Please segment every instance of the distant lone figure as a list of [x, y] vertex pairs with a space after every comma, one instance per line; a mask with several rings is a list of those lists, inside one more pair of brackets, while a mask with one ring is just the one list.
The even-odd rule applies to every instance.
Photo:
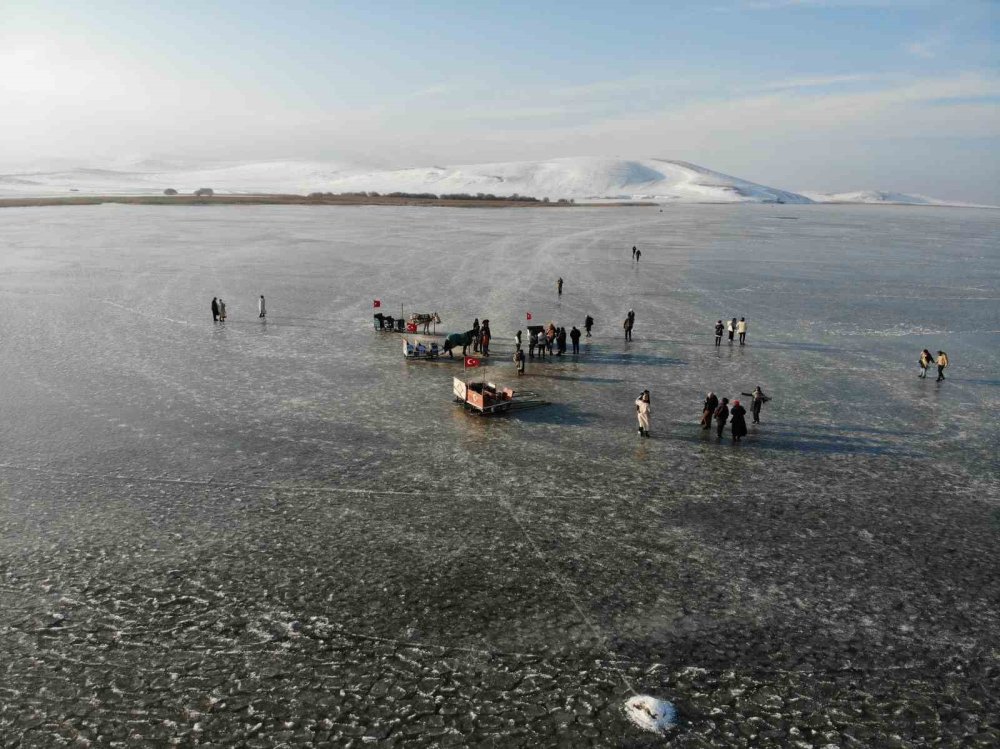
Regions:
[[640, 436], [646, 437], [650, 437], [650, 419], [651, 413], [650, 398], [650, 394], [648, 390], [644, 390], [640, 395], [635, 402], [638, 421], [638, 432]]
[[634, 324], [633, 319], [631, 315], [627, 315], [624, 321], [623, 326], [625, 334], [625, 341], [632, 341], [632, 329]]
[[731, 420], [731, 428], [732, 438], [734, 442], [739, 442], [747, 433], [747, 426], [745, 420], [746, 409], [740, 405], [739, 400], [733, 400], [733, 407], [730, 412]]
[[709, 392], [707, 395], [703, 405], [703, 412], [701, 422], [701, 426], [704, 431], [710, 429], [712, 417], [719, 403], [717, 396], [713, 392]]
[[227, 312], [225, 303], [220, 297], [219, 302], [219, 317], [220, 321], [225, 321], [227, 317]]
[[560, 276], [557, 281], [557, 291], [559, 296], [563, 295], [562, 294], [563, 284], [563, 280]]
[[721, 346], [722, 337], [725, 329], [724, 325], [720, 319], [715, 326], [715, 346]]
[[265, 297], [262, 295], [260, 295], [259, 302], [259, 318], [263, 319], [266, 318], [266, 308]]
[[945, 368], [949, 367], [949, 360], [947, 354], [942, 351], [938, 351], [938, 355], [936, 361], [938, 372], [937, 382], [946, 379], [943, 373]]
[[747, 330], [747, 323], [742, 316], [737, 324], [737, 330], [739, 337], [739, 342], [740, 346], [745, 345], [745, 341]]
[[920, 373], [918, 376], [921, 378], [926, 378], [927, 370], [930, 365], [934, 362], [934, 356], [925, 348], [921, 353], [919, 359]]
[[579, 343], [581, 335], [580, 331], [573, 325], [569, 335], [572, 343], [573, 354], [578, 356], [579, 352]]
[[585, 319], [585, 325], [586, 337], [591, 337], [591, 332], [594, 324], [594, 320], [591, 315], [587, 315]]
[[721, 440], [724, 428], [729, 416], [728, 398], [723, 398], [721, 403], [715, 410], [714, 415], [716, 422], [717, 437]]
[[213, 321], [218, 321], [219, 317], [219, 312], [220, 310], [218, 301], [216, 297], [213, 297], [211, 304], [211, 309], [213, 317]]

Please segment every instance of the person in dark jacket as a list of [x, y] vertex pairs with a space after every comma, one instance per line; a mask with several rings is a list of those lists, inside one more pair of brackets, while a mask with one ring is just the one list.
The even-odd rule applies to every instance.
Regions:
[[558, 297], [562, 295], [563, 284], [563, 280], [560, 276], [557, 281], [557, 289]]
[[594, 324], [593, 316], [587, 315], [585, 319], [585, 325], [586, 337], [591, 337], [591, 331]]
[[719, 439], [721, 439], [725, 425], [729, 417], [728, 398], [723, 398], [721, 404], [716, 408], [714, 415], [716, 422], [717, 435]]
[[570, 337], [572, 344], [573, 352], [574, 356], [579, 354], [579, 343], [581, 335], [580, 331], [574, 326], [570, 332]]
[[702, 429], [706, 430], [710, 429], [712, 417], [719, 403], [717, 396], [713, 392], [709, 392], [707, 395], [703, 405], [703, 412], [701, 422]]
[[760, 423], [759, 415], [763, 404], [771, 399], [764, 394], [760, 386], [758, 384], [751, 393], [744, 392], [741, 394], [752, 398], [751, 409], [754, 424]]
[[640, 261], [641, 257], [641, 250], [637, 249], [635, 258], [637, 263]]
[[636, 255], [637, 251], [637, 247], [635, 246], [633, 246], [632, 251], [633, 260], [635, 260]]
[[217, 322], [219, 318], [219, 307], [217, 298], [213, 297], [211, 304], [211, 309], [213, 317], [213, 321]]
[[473, 352], [480, 352], [480, 322], [477, 317], [474, 321], [472, 329], [473, 335]]
[[480, 328], [479, 335], [479, 340], [480, 352], [484, 357], [489, 356], [489, 346], [491, 339], [491, 333], [488, 319], [484, 319]]
[[734, 442], [739, 442], [747, 433], [747, 426], [745, 420], [746, 409], [740, 404], [739, 400], [733, 400], [733, 407], [730, 412], [731, 422], [731, 428], [732, 438]]
[[558, 351], [557, 355], [561, 356], [566, 352], [566, 344], [567, 334], [565, 328], [561, 327], [557, 330], [556, 342], [557, 340]]
[[934, 356], [925, 348], [921, 353], [919, 360], [920, 369], [920, 373], [918, 376], [921, 378], [926, 378], [927, 370], [930, 365], [935, 361]]
[[720, 319], [715, 326], [715, 346], [721, 346], [721, 343], [725, 327]]

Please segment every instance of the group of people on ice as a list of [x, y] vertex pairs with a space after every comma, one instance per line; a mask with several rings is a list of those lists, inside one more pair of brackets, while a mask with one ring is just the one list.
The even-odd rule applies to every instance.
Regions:
[[715, 326], [715, 346], [720, 347], [724, 335], [728, 330], [728, 342], [733, 345], [735, 335], [739, 336], [739, 345], [745, 345], [748, 324], [743, 316], [738, 320], [734, 317], [725, 325], [722, 320], [718, 320]]
[[[718, 439], [722, 438], [727, 421], [729, 421], [733, 440], [738, 442], [748, 433], [745, 418], [746, 411], [738, 399], [733, 399], [731, 407], [729, 398], [719, 399], [714, 392], [709, 392], [703, 404], [701, 426], [703, 430], [710, 430], [714, 418]], [[758, 384], [751, 393], [744, 392], [740, 393], [751, 398], [751, 410], [753, 423], [760, 423], [760, 415], [763, 404], [769, 401], [770, 397], [763, 392]]]
[[921, 353], [919, 359], [920, 371], [919, 378], [926, 378], [927, 370], [932, 364], [936, 364], [938, 373], [937, 380], [939, 382], [945, 380], [944, 371], [949, 365], [948, 355], [943, 351], [938, 350], [936, 359], [926, 347]]
[[[213, 297], [211, 304], [211, 310], [214, 322], [225, 322], [227, 318], [227, 309], [226, 304], [221, 298]], [[258, 319], [266, 319], [266, 304], [264, 295], [260, 295], [258, 303], [258, 311], [259, 309]]]

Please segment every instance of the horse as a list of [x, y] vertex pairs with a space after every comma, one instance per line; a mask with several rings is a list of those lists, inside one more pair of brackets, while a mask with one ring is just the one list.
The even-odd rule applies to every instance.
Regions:
[[409, 323], [416, 325], [423, 324], [423, 334], [428, 334], [429, 325], [432, 323], [436, 324], [441, 323], [441, 319], [436, 311], [429, 313], [412, 313], [409, 317]]
[[463, 333], [453, 333], [448, 335], [444, 341], [443, 350], [448, 353], [449, 357], [453, 359], [452, 349], [458, 346], [462, 346], [462, 354], [464, 358], [467, 354], [467, 348], [475, 341], [475, 331], [470, 330]]

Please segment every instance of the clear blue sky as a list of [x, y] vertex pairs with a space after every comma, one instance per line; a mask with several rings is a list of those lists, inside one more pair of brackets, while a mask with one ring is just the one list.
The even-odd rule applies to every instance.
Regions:
[[675, 2], [334, 3], [330, 2], [14, 2], [5, 4], [0, 36], [0, 164], [56, 157], [98, 162], [116, 157], [193, 160], [321, 159], [384, 166], [510, 160], [586, 155], [677, 158], [787, 189], [881, 188], [1000, 203], [1000, 75], [997, 45], [1000, 4], [993, 2], [787, 0]]

